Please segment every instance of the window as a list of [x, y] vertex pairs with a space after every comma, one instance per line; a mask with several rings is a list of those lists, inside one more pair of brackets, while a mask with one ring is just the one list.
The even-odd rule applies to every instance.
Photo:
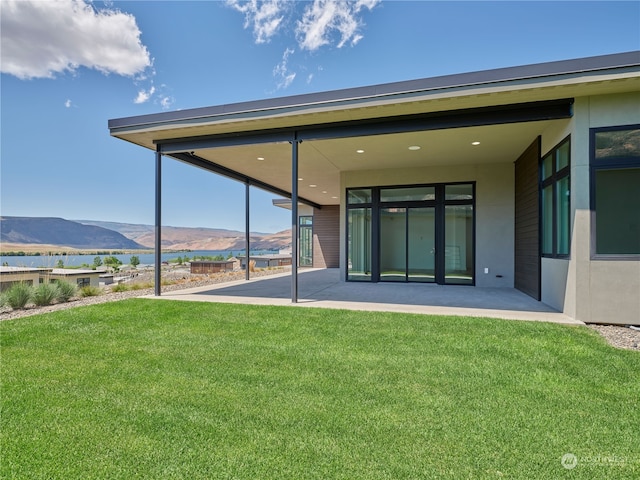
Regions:
[[592, 224], [591, 240], [592, 258], [631, 259], [640, 259], [640, 125], [624, 126], [592, 129], [590, 133], [591, 199]]
[[473, 285], [475, 281], [475, 242], [475, 216], [474, 211], [475, 185], [472, 181], [467, 183], [377, 187], [347, 189], [347, 279], [351, 281], [422, 282], [445, 284]]
[[542, 219], [541, 250], [542, 256], [562, 258], [568, 256], [570, 252], [570, 138], [568, 137], [542, 158], [540, 171], [541, 175], [541, 213]]
[[88, 277], [79, 277], [81, 278], [77, 278], [77, 286], [80, 288], [87, 287], [85, 286], [90, 286], [90, 278]]

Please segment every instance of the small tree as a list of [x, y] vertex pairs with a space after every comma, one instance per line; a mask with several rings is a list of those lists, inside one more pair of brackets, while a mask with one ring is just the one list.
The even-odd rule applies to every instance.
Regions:
[[140, 263], [139, 257], [137, 256], [131, 256], [130, 259], [130, 264], [135, 270]]
[[57, 269], [58, 268], [62, 268], [60, 269], [64, 268], [64, 263], [62, 259], [59, 259], [56, 264]]
[[104, 264], [115, 272], [119, 272], [119, 268], [122, 263], [119, 259], [113, 256], [106, 256], [104, 260]]
[[93, 261], [93, 263], [94, 269], [102, 265], [103, 264], [102, 259], [100, 256], [96, 256]]

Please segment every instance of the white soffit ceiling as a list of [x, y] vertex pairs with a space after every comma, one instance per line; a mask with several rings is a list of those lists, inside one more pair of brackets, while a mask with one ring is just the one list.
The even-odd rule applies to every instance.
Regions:
[[[523, 123], [462, 128], [338, 139], [301, 142], [299, 149], [299, 181], [299, 195], [320, 204], [338, 204], [340, 196], [340, 171], [377, 170], [452, 165], [472, 165], [494, 163], [510, 164], [546, 129], [555, 124], [565, 125], [569, 120], [553, 120]], [[196, 150], [195, 154], [204, 159], [257, 179], [286, 191], [291, 192], [291, 163], [292, 149], [290, 143], [279, 143]], [[408, 150], [413, 145], [421, 146], [419, 150]], [[471, 145], [478, 140], [480, 145]], [[364, 149], [364, 154], [356, 151]]]

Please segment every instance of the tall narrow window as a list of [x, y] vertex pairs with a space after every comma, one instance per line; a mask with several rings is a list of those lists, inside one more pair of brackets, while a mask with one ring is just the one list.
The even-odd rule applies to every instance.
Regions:
[[348, 264], [347, 269], [347, 279], [354, 281], [371, 281], [372, 273], [372, 209], [371, 207], [372, 195], [371, 189], [354, 189], [348, 191], [347, 200], [347, 217], [348, 221], [347, 238], [347, 260]]
[[570, 139], [568, 137], [541, 159], [541, 211], [542, 217], [541, 252], [543, 256], [552, 257], [567, 257], [570, 252]]
[[592, 258], [621, 258], [640, 259], [640, 125], [591, 129], [591, 196], [592, 224]]

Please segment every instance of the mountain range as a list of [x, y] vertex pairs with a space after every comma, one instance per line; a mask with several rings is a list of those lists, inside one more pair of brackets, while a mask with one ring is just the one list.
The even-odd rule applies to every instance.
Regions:
[[[60, 218], [42, 217], [14, 217], [2, 216], [0, 220], [0, 241], [6, 245], [10, 245], [12, 250], [17, 249], [22, 245], [33, 247], [40, 244], [48, 249], [53, 246], [81, 249], [116, 249], [120, 250], [153, 249], [155, 244], [155, 227], [150, 225], [86, 220], [68, 220]], [[162, 226], [162, 248], [176, 250], [240, 250], [245, 248], [245, 232], [212, 228], [198, 228]], [[251, 249], [280, 249], [290, 246], [291, 234], [289, 230], [272, 234], [250, 232]]]

